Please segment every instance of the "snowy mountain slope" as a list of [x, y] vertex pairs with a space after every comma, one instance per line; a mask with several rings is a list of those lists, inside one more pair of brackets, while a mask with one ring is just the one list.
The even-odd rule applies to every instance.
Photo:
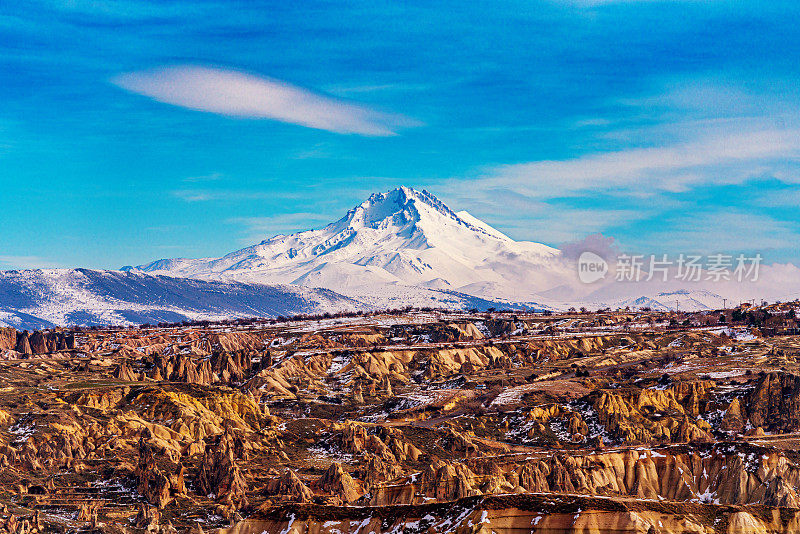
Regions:
[[240, 317], [271, 317], [296, 314], [398, 308], [411, 305], [461, 309], [500, 307], [503, 303], [448, 291], [416, 289], [405, 286], [390, 288], [378, 298], [359, 301], [330, 290], [293, 285], [269, 285], [216, 280], [189, 279], [122, 271], [100, 271], [84, 269], [48, 269], [44, 270], [0, 271], [0, 325], [31, 330], [69, 325], [119, 325], [208, 319], [216, 320]]
[[696, 282], [689, 284], [673, 279], [663, 282], [616, 283], [612, 275], [591, 285], [578, 281], [576, 260], [565, 257], [559, 250], [539, 243], [515, 241], [466, 212], [454, 212], [430, 193], [402, 187], [373, 195], [340, 219], [320, 229], [276, 236], [219, 258], [187, 259], [163, 259], [137, 267], [126, 267], [121, 271], [60, 270], [0, 271], [0, 323], [23, 328], [38, 328], [58, 324], [117, 324], [247, 316], [268, 316], [350, 309], [373, 309], [415, 307], [550, 309], [624, 307], [694, 311], [720, 308], [725, 294], [728, 304], [753, 297], [780, 299], [793, 291], [800, 293], [800, 269], [792, 265], [772, 265], [762, 270], [757, 284]]
[[377, 193], [338, 220], [321, 229], [274, 237], [217, 259], [184, 259], [160, 260], [137, 267], [142, 272], [187, 277], [323, 287], [360, 299], [396, 292], [396, 286], [415, 288], [400, 290], [405, 294], [433, 289], [447, 289], [483, 298], [522, 302], [537, 301], [537, 288], [552, 287], [575, 275], [562, 260], [558, 250], [542, 244], [515, 241], [465, 212], [455, 213], [430, 193], [402, 187], [385, 193]]
[[[604, 307], [650, 307], [656, 309], [675, 309], [694, 311], [719, 308], [723, 301], [711, 285], [695, 284], [685, 285], [681, 281], [659, 282], [615, 283], [613, 274], [594, 284], [583, 284], [578, 280], [575, 259], [565, 258], [558, 249], [537, 243], [514, 240], [464, 211], [454, 212], [429, 192], [402, 187], [383, 193], [376, 193], [338, 220], [320, 229], [273, 237], [217, 259], [163, 259], [137, 267], [137, 271], [203, 279], [285, 284], [328, 288], [379, 308], [409, 305], [463, 307], [465, 294], [489, 301], [502, 301], [497, 307], [509, 307], [523, 303], [538, 309], [564, 309], [583, 306], [593, 309]], [[745, 287], [740, 283], [737, 287], [718, 287], [720, 293], [735, 295]]]
[[131, 324], [179, 321], [189, 319], [218, 319], [235, 317], [272, 316], [329, 311], [367, 309], [364, 304], [329, 290], [307, 288], [296, 286], [272, 286], [231, 282], [184, 279], [128, 272], [79, 269], [48, 269], [44, 270], [0, 271], [0, 323], [20, 329], [35, 329], [56, 325]]
[[693, 311], [699, 311], [721, 309], [724, 303], [723, 297], [706, 290], [679, 290], [670, 292], [664, 292], [632, 298], [623, 299], [614, 303], [614, 308], [624, 308], [639, 309], [648, 307], [653, 310], [664, 311], [672, 310]]

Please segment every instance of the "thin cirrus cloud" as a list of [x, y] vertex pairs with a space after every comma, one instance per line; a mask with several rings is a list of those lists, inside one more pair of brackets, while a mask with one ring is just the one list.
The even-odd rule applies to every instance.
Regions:
[[229, 219], [227, 223], [245, 226], [246, 234], [239, 240], [242, 244], [250, 244], [280, 234], [287, 234], [321, 227], [333, 219], [321, 213], [302, 212], [278, 214], [266, 217], [237, 217]]
[[800, 237], [793, 222], [777, 220], [769, 216], [736, 209], [727, 208], [710, 210], [699, 213], [693, 213], [691, 217], [680, 217], [664, 220], [668, 229], [660, 229], [642, 236], [639, 240], [633, 239], [641, 250], [655, 243], [665, 251], [748, 251], [759, 252], [766, 256], [770, 250], [784, 250], [793, 247]]
[[172, 190], [172, 195], [184, 201], [189, 202], [224, 201], [232, 201], [253, 200], [273, 198], [275, 195], [269, 192], [261, 191], [231, 190], [193, 189]]
[[398, 130], [421, 125], [418, 121], [401, 115], [380, 112], [361, 105], [315, 93], [282, 81], [232, 70], [197, 66], [169, 66], [146, 71], [140, 71], [123, 74], [112, 79], [112, 83], [128, 91], [146, 96], [157, 101], [196, 110], [234, 117], [258, 119], [269, 119], [342, 134], [356, 134], [368, 136], [387, 136], [396, 135]]
[[559, 196], [580, 191], [599, 189], [644, 190], [681, 192], [703, 183], [740, 183], [760, 173], [772, 172], [776, 178], [794, 181], [794, 175], [784, 176], [783, 169], [787, 161], [800, 155], [800, 132], [787, 130], [763, 130], [707, 137], [682, 144], [652, 148], [636, 148], [605, 153], [592, 154], [572, 159], [543, 161], [505, 165], [493, 168], [475, 184], [485, 189], [511, 187], [520, 193], [538, 197]]
[[12, 269], [35, 269], [58, 268], [64, 267], [60, 264], [39, 256], [23, 255], [0, 255], [0, 267]]

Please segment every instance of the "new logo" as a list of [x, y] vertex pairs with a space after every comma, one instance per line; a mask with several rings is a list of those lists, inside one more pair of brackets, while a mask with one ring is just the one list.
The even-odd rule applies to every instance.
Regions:
[[608, 263], [602, 257], [595, 253], [589, 251], [585, 251], [579, 256], [577, 264], [579, 281], [587, 284], [595, 282], [604, 278], [608, 272]]

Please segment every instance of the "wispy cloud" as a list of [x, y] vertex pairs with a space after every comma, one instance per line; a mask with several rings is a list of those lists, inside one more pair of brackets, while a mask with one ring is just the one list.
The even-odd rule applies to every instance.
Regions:
[[[498, 166], [490, 169], [475, 185], [485, 188], [513, 188], [519, 192], [537, 198], [565, 195], [576, 192], [597, 189], [668, 191], [684, 191], [693, 185], [708, 183], [727, 184], [738, 183], [773, 170], [781, 171], [787, 158], [796, 158], [800, 153], [800, 131], [780, 130], [761, 130], [757, 131], [711, 136], [680, 144], [654, 148], [636, 148], [589, 155], [572, 159], [543, 161]], [[798, 177], [788, 174], [785, 179], [792, 180]]]
[[274, 198], [274, 194], [266, 191], [245, 191], [223, 190], [187, 189], [178, 190], [172, 191], [172, 195], [187, 202], [225, 201], [240, 200], [253, 200]]
[[400, 92], [404, 93], [426, 91], [431, 89], [431, 85], [427, 84], [393, 83], [389, 84], [376, 84], [354, 85], [340, 85], [336, 84], [326, 87], [327, 92], [338, 96], [347, 97], [358, 94], [380, 92]]
[[[785, 104], [766, 105], [771, 99], [738, 88], [705, 83], [693, 88], [677, 87], [648, 98], [630, 99], [623, 104], [637, 112], [636, 121], [614, 123], [591, 120], [579, 123], [606, 129], [601, 144], [618, 147], [571, 157], [498, 165], [478, 170], [469, 180], [455, 179], [444, 185], [445, 193], [480, 216], [503, 215], [491, 222], [512, 236], [558, 244], [594, 232], [618, 232], [623, 246], [644, 247], [643, 240], [674, 249], [690, 247], [707, 250], [711, 245], [732, 250], [751, 249], [785, 251], [795, 237], [785, 213], [754, 213], [752, 207], [788, 206], [797, 196], [788, 194], [800, 184], [800, 128], [795, 120], [782, 120]], [[724, 190], [728, 213], [704, 214], [710, 211], [697, 203], [693, 191], [706, 200], [710, 192]], [[771, 183], [782, 190], [753, 196], [746, 205], [739, 188], [750, 190], [760, 183]], [[742, 235], [730, 233], [730, 228], [746, 228]], [[759, 109], [769, 109], [768, 116], [759, 116]]]
[[144, 95], [158, 101], [191, 109], [236, 117], [260, 119], [270, 119], [338, 133], [377, 136], [395, 135], [400, 128], [420, 125], [418, 121], [399, 115], [384, 113], [343, 100], [318, 94], [282, 81], [232, 70], [195, 66], [171, 66], [152, 70], [127, 73], [113, 78], [112, 83], [131, 92]]
[[[619, 4], [644, 4], [661, 2], [664, 0], [552, 0], [557, 4], [563, 4], [572, 6], [585, 7]], [[671, 0], [675, 2], [692, 3], [700, 3], [708, 0]]]
[[319, 213], [303, 212], [296, 212], [263, 217], [241, 217], [231, 218], [227, 222], [245, 227], [246, 234], [240, 241], [245, 244], [250, 244], [280, 234], [286, 234], [318, 228], [331, 222], [334, 218]]
[[483, 191], [478, 189], [459, 187], [457, 183], [452, 183], [442, 188], [444, 192], [442, 199], [452, 207], [467, 207], [470, 213], [485, 221], [515, 239], [536, 241], [555, 246], [582, 238], [588, 234], [607, 231], [612, 228], [637, 222], [653, 215], [652, 206], [645, 209], [603, 206], [571, 206], [555, 200], [537, 199], [505, 189], [489, 190]]
[[701, 252], [705, 254], [720, 252], [758, 252], [769, 258], [769, 252], [795, 248], [800, 236], [793, 223], [777, 220], [768, 216], [738, 210], [711, 210], [700, 213], [694, 213], [689, 217], [679, 217], [673, 220], [664, 220], [664, 229], [642, 235], [642, 242], [632, 243], [646, 253], [661, 252]]
[[52, 268], [59, 268], [64, 266], [46, 258], [38, 256], [12, 255], [0, 255], [0, 267], [7, 269], [29, 269]]
[[629, 224], [645, 217], [643, 213], [634, 210], [614, 209], [590, 209], [570, 208], [553, 205], [547, 205], [533, 214], [511, 214], [507, 217], [493, 218], [489, 222], [514, 238], [542, 242], [556, 246], [566, 242], [571, 242], [592, 233], [609, 229], [622, 224]]
[[204, 175], [190, 176], [183, 179], [184, 182], [194, 183], [201, 182], [210, 182], [222, 180], [223, 176], [220, 172], [214, 172]]
[[795, 208], [800, 205], [800, 189], [796, 189], [788, 190], [785, 189], [781, 190], [773, 190], [759, 193], [752, 198], [752, 201], [755, 205], [768, 208]]

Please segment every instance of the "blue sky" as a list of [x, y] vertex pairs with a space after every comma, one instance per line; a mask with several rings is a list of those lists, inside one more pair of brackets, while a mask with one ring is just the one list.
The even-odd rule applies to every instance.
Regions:
[[514, 237], [558, 246], [596, 232], [613, 236], [624, 250], [651, 253], [761, 252], [769, 262], [800, 262], [800, 83], [800, 9], [796, 2], [702, 1], [380, 2], [70, 1], [5, 2], [0, 9], [0, 185], [4, 201], [0, 216], [0, 268], [67, 266], [115, 268], [163, 257], [217, 256], [273, 235], [319, 226], [335, 219], [373, 192], [403, 185], [428, 189], [456, 210], [465, 209]]

